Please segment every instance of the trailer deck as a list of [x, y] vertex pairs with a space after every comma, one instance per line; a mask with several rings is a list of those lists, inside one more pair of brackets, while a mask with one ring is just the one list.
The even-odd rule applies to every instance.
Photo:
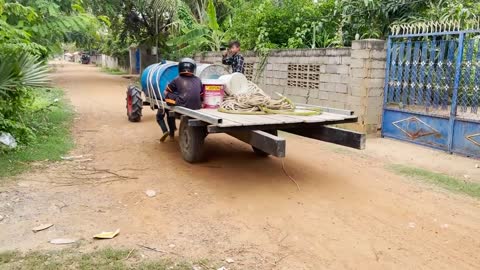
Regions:
[[203, 159], [203, 145], [205, 137], [210, 133], [226, 133], [252, 146], [254, 152], [262, 156], [272, 155], [279, 157], [286, 157], [286, 143], [284, 139], [277, 136], [279, 130], [301, 136], [363, 150], [365, 146], [365, 134], [330, 126], [335, 124], [354, 123], [358, 121], [358, 117], [354, 115], [353, 111], [309, 105], [297, 104], [298, 109], [322, 109], [322, 114], [311, 116], [301, 116], [278, 114], [252, 115], [223, 113], [213, 109], [192, 110], [177, 106], [169, 106], [165, 104], [165, 108], [170, 109], [170, 117], [181, 119], [180, 130], [180, 146], [183, 158], [190, 162], [196, 162]]
[[254, 126], [260, 126], [275, 125], [299, 123], [320, 123], [329, 122], [348, 121], [352, 119], [356, 121], [357, 117], [350, 115], [343, 115], [325, 112], [319, 115], [309, 116], [279, 115], [281, 114], [261, 115], [244, 115], [223, 113], [212, 109], [203, 109], [198, 112], [222, 119], [223, 122], [215, 125], [221, 128], [229, 127]]

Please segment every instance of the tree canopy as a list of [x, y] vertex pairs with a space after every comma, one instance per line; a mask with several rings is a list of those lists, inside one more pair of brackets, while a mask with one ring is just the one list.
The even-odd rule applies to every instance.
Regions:
[[287, 48], [311, 48], [341, 46], [347, 46], [356, 38], [385, 38], [388, 34], [390, 25], [407, 22], [438, 21], [454, 20], [463, 23], [467, 21], [477, 20], [480, 13], [480, 2], [473, 0], [362, 0], [357, 1], [345, 0], [182, 0], [129, 0], [125, 1], [113, 0], [85, 0], [86, 9], [96, 16], [106, 16], [111, 23], [103, 44], [103, 51], [111, 52], [119, 48], [127, 48], [129, 44], [142, 44], [154, 47], [157, 43], [164, 54], [189, 54], [204, 50], [218, 50], [232, 39], [240, 40], [244, 49]]

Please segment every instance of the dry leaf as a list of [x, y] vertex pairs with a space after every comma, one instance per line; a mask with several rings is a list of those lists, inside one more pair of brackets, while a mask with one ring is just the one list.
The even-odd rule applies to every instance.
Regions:
[[92, 238], [103, 239], [111, 239], [118, 235], [120, 233], [120, 229], [118, 229], [114, 232], [103, 232], [99, 234], [93, 236], [95, 237]]

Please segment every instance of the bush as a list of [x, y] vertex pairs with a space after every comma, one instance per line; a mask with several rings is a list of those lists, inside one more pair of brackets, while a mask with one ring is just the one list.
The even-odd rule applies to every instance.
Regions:
[[37, 88], [29, 90], [29, 101], [30, 105], [23, 110], [19, 117], [22, 121], [12, 120], [22, 129], [24, 129], [32, 135], [27, 138], [23, 137], [22, 133], [17, 133], [16, 138], [21, 142], [15, 150], [0, 151], [0, 178], [6, 176], [14, 175], [23, 171], [28, 168], [27, 162], [49, 160], [58, 160], [73, 147], [73, 140], [70, 131], [71, 124], [73, 119], [73, 112], [72, 107], [63, 99], [63, 91], [60, 89], [54, 89]]

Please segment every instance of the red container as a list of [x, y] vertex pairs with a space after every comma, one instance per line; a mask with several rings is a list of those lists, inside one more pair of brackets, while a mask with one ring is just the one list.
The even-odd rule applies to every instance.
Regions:
[[204, 91], [204, 108], [215, 109], [219, 108], [221, 103], [223, 102], [223, 99], [225, 94], [224, 90], [225, 86], [223, 82], [217, 79], [208, 79], [206, 80], [202, 80], [203, 87]]

